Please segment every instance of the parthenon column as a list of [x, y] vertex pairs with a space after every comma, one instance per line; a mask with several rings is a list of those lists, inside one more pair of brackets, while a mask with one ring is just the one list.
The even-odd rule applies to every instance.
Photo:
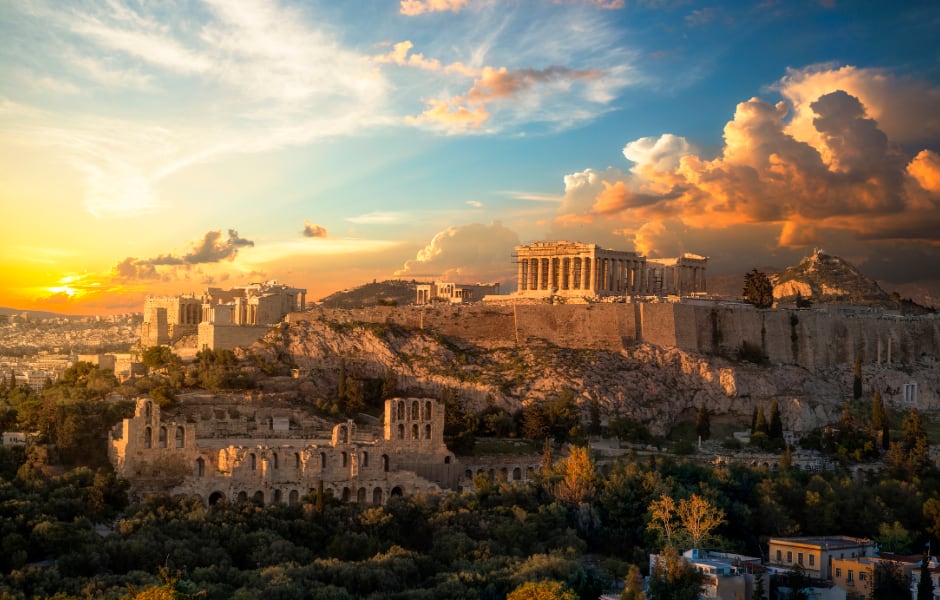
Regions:
[[588, 257], [584, 257], [582, 260], [582, 281], [583, 289], [591, 291], [592, 287], [593, 278], [591, 277], [593, 264], [592, 258]]
[[518, 291], [522, 291], [526, 290], [527, 283], [526, 278], [526, 270], [525, 268], [527, 260], [523, 259], [518, 261]]

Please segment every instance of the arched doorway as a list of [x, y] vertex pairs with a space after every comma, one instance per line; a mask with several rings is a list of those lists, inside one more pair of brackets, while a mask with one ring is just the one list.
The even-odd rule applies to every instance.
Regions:
[[225, 502], [225, 495], [220, 491], [216, 491], [211, 493], [208, 500], [210, 506], [213, 506], [221, 502]]
[[383, 491], [380, 487], [376, 487], [373, 492], [372, 503], [374, 505], [381, 505], [383, 501]]
[[401, 488], [397, 486], [395, 486], [390, 492], [390, 497], [401, 497], [403, 496], [403, 492]]

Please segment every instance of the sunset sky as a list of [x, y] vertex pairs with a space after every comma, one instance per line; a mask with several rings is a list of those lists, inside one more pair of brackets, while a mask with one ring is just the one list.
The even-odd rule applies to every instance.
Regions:
[[755, 266], [787, 266], [820, 246], [847, 259], [875, 278], [900, 283], [940, 277], [940, 2], [881, 2], [854, 0], [707, 3], [679, 0], [444, 0], [89, 2], [0, 1], [0, 306], [86, 314], [140, 311], [146, 293], [185, 293], [272, 279], [306, 289], [313, 300], [343, 288], [386, 278], [512, 281], [514, 244], [549, 239], [577, 240], [661, 257], [690, 252], [710, 256], [709, 273], [743, 273]]

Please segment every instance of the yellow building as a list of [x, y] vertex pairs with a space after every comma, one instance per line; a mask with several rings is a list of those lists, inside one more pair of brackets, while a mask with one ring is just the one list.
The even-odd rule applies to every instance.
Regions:
[[822, 536], [815, 537], [771, 538], [769, 542], [769, 566], [783, 569], [792, 569], [800, 565], [808, 577], [821, 580], [833, 580], [833, 560], [873, 557], [875, 545], [871, 539], [845, 536]]

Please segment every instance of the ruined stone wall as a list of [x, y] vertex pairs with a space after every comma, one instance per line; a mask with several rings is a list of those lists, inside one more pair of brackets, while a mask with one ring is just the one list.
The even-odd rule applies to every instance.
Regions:
[[[194, 419], [162, 419], [159, 407], [151, 399], [138, 399], [133, 418], [125, 419], [109, 436], [109, 456], [118, 475], [129, 480], [132, 494], [162, 493], [200, 497], [204, 502], [255, 500], [263, 503], [280, 502], [294, 503], [320, 486], [344, 500], [382, 504], [391, 496], [426, 491], [437, 491], [455, 481], [456, 460], [443, 443], [443, 405], [434, 400], [409, 398], [387, 400], [387, 414], [395, 411], [396, 423], [382, 438], [362, 436], [353, 421], [336, 424], [329, 439], [294, 437], [280, 427], [271, 435], [266, 431], [255, 432], [249, 426], [228, 438], [218, 438], [218, 430]], [[397, 439], [397, 424], [420, 426], [417, 439]], [[413, 403], [418, 404], [418, 418], [397, 419], [397, 401], [410, 411]], [[227, 412], [221, 420], [240, 429], [245, 416]], [[208, 421], [216, 420], [217, 408], [211, 407]], [[415, 472], [416, 467], [432, 479]], [[209, 437], [196, 436], [200, 431]]]

